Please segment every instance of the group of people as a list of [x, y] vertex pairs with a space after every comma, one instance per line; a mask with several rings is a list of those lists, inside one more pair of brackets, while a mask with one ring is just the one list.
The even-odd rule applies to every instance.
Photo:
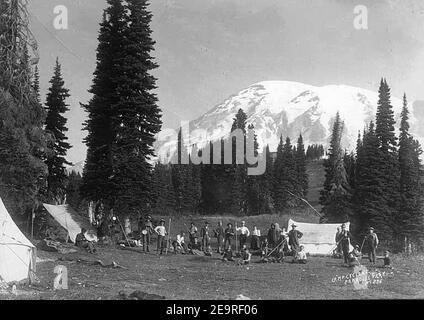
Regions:
[[[238, 264], [248, 264], [251, 260], [252, 252], [260, 253], [261, 262], [283, 262], [286, 256], [292, 256], [292, 263], [307, 263], [307, 256], [304, 246], [299, 243], [303, 233], [297, 229], [297, 225], [292, 224], [289, 232], [284, 228], [280, 228], [279, 223], [272, 223], [266, 236], [262, 236], [260, 230], [254, 225], [251, 233], [244, 220], [240, 226], [234, 226], [230, 221], [225, 228], [220, 220], [215, 228], [211, 228], [207, 220], [199, 231], [193, 221], [188, 229], [188, 243], [186, 243], [186, 235], [185, 230], [176, 235], [176, 239], [170, 242], [174, 253], [212, 255], [211, 238], [217, 238], [217, 253], [222, 255], [222, 261], [234, 261], [233, 244], [238, 253], [239, 257]], [[351, 251], [352, 241], [352, 236], [346, 225], [342, 224], [337, 230], [335, 237], [336, 247], [333, 254], [338, 257], [343, 257], [344, 265], [349, 266], [361, 265], [363, 244], [366, 244], [370, 263], [374, 265], [376, 261], [376, 251], [379, 244], [379, 240], [374, 228], [370, 227], [368, 233], [364, 238], [361, 247], [357, 243]], [[168, 234], [165, 225], [165, 220], [161, 219], [158, 225], [154, 228], [151, 216], [147, 216], [140, 226], [140, 241], [144, 252], [150, 252], [151, 238], [153, 234], [157, 234], [157, 245], [156, 252], [161, 255], [167, 246], [165, 239]], [[85, 234], [87, 230], [83, 228], [80, 233], [76, 236], [75, 245], [91, 253], [95, 253], [96, 249], [92, 241], [87, 240]], [[385, 250], [383, 259], [385, 267], [390, 267], [390, 260], [389, 251]], [[250, 249], [246, 246], [250, 236]], [[237, 250], [237, 243], [241, 249]]]
[[[353, 250], [349, 250], [352, 244], [352, 236], [349, 230], [347, 230], [346, 224], [342, 224], [339, 228], [338, 226], [335, 238], [336, 244], [336, 248], [334, 254], [338, 256], [342, 254], [345, 266], [352, 266], [359, 265], [362, 258], [362, 253], [364, 244], [366, 244], [369, 260], [372, 265], [376, 265], [376, 251], [379, 244], [379, 240], [377, 235], [373, 227], [369, 227], [368, 233], [364, 238], [360, 247], [357, 243], [353, 248]], [[385, 267], [390, 267], [391, 263], [388, 249], [386, 250], [383, 257], [384, 264], [382, 265]]]
[[[282, 262], [285, 256], [289, 255], [293, 256], [293, 262], [300, 263], [306, 263], [307, 259], [303, 246], [300, 245], [300, 240], [303, 235], [297, 228], [295, 224], [291, 225], [292, 229], [288, 233], [285, 228], [280, 228], [279, 223], [272, 223], [266, 236], [261, 236], [261, 230], [254, 225], [252, 231], [247, 227], [245, 221], [242, 221], [240, 226], [234, 225], [230, 221], [225, 228], [221, 220], [214, 228], [210, 226], [209, 222], [205, 221], [203, 226], [199, 228], [192, 222], [186, 231], [182, 231], [176, 235], [176, 238], [169, 242], [175, 254], [179, 253], [184, 254], [199, 254], [210, 256], [213, 254], [211, 244], [214, 237], [216, 240], [216, 252], [222, 255], [222, 261], [234, 261], [235, 254], [239, 255], [239, 264], [248, 264], [251, 260], [252, 252], [260, 253], [262, 262]], [[157, 246], [156, 251], [158, 255], [162, 254], [167, 245], [165, 238], [168, 235], [165, 227], [165, 221], [161, 219], [158, 226], [154, 227], [150, 215], [140, 223], [140, 241], [145, 252], [150, 252], [151, 238], [153, 234], [157, 234]], [[250, 248], [248, 248], [248, 239], [250, 239]], [[237, 252], [233, 254], [233, 247]], [[188, 233], [188, 239], [186, 239], [186, 233]]]

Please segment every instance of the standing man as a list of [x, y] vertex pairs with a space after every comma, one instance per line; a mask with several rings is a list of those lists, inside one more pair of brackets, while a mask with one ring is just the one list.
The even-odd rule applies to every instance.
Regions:
[[369, 249], [369, 259], [372, 264], [375, 264], [376, 258], [376, 250], [378, 246], [379, 242], [378, 236], [377, 235], [374, 231], [374, 229], [375, 228], [371, 227], [369, 229], [369, 235], [368, 233], [367, 238]]
[[251, 250], [255, 250], [255, 251], [260, 249], [260, 239], [261, 233], [259, 229], [257, 229], [256, 225], [255, 225], [252, 232], [251, 245]]
[[267, 241], [270, 248], [273, 249], [277, 244], [279, 236], [278, 234], [279, 232], [277, 231], [274, 223], [272, 223], [267, 235]]
[[222, 224], [222, 221], [219, 221], [218, 224], [217, 228], [214, 231], [215, 236], [217, 239], [217, 243], [218, 247], [217, 249], [217, 253], [222, 253], [222, 250], [224, 242], [225, 231]]
[[341, 240], [341, 231], [340, 227], [337, 227], [337, 231], [335, 236], [336, 248], [336, 253], [337, 255], [341, 254], [342, 250], [341, 249], [340, 238]]
[[289, 243], [291, 250], [293, 253], [293, 257], [296, 257], [297, 254], [300, 250], [300, 246], [299, 239], [301, 239], [303, 235], [303, 233], [297, 230], [297, 225], [293, 224], [292, 225], [292, 230], [289, 231], [288, 235], [289, 239]]
[[143, 252], [151, 252], [149, 251], [149, 247], [151, 240], [151, 236], [153, 233], [153, 225], [151, 221], [151, 217], [147, 215], [146, 220], [141, 226], [141, 234], [142, 238]]
[[195, 226], [193, 222], [191, 222], [189, 230], [188, 229], [189, 235], [189, 241], [191, 245], [194, 245], [195, 243], [196, 233], [197, 235], [198, 230], [196, 226]]
[[339, 241], [341, 246], [342, 251], [345, 265], [349, 265], [349, 249], [351, 241], [351, 235], [350, 231], [347, 230], [345, 224], [342, 224], [342, 228]]
[[164, 247], [163, 243], [166, 235], [167, 234], [165, 226], [165, 220], [161, 219], [160, 221], [160, 225], [155, 228], [154, 230], [158, 236], [157, 239], [157, 253], [158, 255], [160, 251], [161, 256], [162, 255]]
[[239, 241], [240, 245], [240, 248], [243, 248], [247, 241], [247, 239], [250, 235], [250, 231], [249, 230], [245, 225], [245, 221], [242, 221], [241, 226], [236, 229], [236, 231], [240, 231]]
[[202, 239], [202, 247], [203, 251], [206, 251], [210, 244], [210, 237], [209, 233], [210, 231], [209, 227], [209, 223], [206, 221], [204, 226], [203, 226], [201, 230], [200, 235]]
[[226, 250], [229, 248], [231, 251], [231, 243], [234, 236], [235, 235], [234, 230], [231, 223], [228, 223], [227, 226], [226, 230], [225, 228], [224, 243], [224, 250]]

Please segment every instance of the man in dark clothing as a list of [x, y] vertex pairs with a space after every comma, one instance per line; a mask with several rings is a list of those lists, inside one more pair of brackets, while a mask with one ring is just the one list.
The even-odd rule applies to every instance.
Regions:
[[337, 227], [337, 231], [335, 236], [336, 248], [336, 253], [338, 256], [336, 257], [340, 257], [339, 255], [342, 253], [340, 241], [341, 230], [340, 227]]
[[378, 246], [379, 242], [379, 240], [376, 233], [375, 234], [374, 229], [375, 228], [371, 227], [369, 229], [369, 234], [367, 235], [367, 239], [369, 251], [369, 261], [373, 264], [375, 264], [376, 260], [376, 250]]
[[209, 227], [209, 223], [206, 221], [204, 226], [202, 227], [200, 235], [202, 239], [202, 247], [203, 251], [206, 251], [210, 244], [210, 237], [209, 233], [210, 231]]
[[279, 236], [279, 232], [280, 231], [276, 230], [275, 225], [276, 224], [272, 223], [267, 235], [268, 244], [269, 248], [273, 248], [278, 244]]
[[296, 255], [300, 250], [300, 246], [299, 239], [302, 238], [303, 235], [304, 234], [296, 229], [297, 226], [294, 224], [292, 224], [292, 230], [290, 230], [288, 234], [289, 242], [290, 247], [294, 257], [296, 256]]
[[217, 249], [217, 253], [221, 253], [223, 248], [225, 231], [222, 224], [222, 221], [219, 221], [218, 224], [217, 228], [214, 230], [214, 234], [217, 239], [217, 243], [218, 247]]
[[198, 231], [197, 227], [195, 226], [193, 222], [191, 222], [190, 227], [188, 231], [189, 235], [189, 241], [191, 245], [194, 245], [195, 243], [195, 238], [197, 237], [196, 235]]
[[151, 221], [151, 217], [149, 215], [146, 219], [146, 220], [141, 226], [141, 235], [143, 248], [143, 252], [150, 252], [149, 250], [149, 246], [151, 242], [151, 236], [153, 233], [154, 232], [153, 225]]
[[227, 227], [225, 230], [224, 250], [228, 249], [229, 247], [231, 250], [231, 243], [233, 238], [235, 234], [234, 230], [231, 223], [229, 223], [228, 222]]
[[346, 229], [346, 225], [344, 223], [342, 226], [342, 230], [340, 236], [340, 240], [339, 240], [341, 247], [345, 264], [348, 265], [349, 263], [349, 249], [351, 241], [351, 232]]
[[78, 234], [77, 235], [75, 241], [75, 245], [80, 248], [86, 249], [89, 253], [95, 253], [96, 251], [96, 250], [92, 242], [88, 241], [85, 236], [86, 230], [85, 228], [82, 228], [80, 233]]

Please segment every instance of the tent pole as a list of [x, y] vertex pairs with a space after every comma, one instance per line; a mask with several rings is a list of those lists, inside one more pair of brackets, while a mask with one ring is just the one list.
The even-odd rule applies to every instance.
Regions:
[[33, 234], [34, 230], [34, 226], [35, 214], [35, 210], [33, 206], [31, 216], [31, 240], [34, 240]]

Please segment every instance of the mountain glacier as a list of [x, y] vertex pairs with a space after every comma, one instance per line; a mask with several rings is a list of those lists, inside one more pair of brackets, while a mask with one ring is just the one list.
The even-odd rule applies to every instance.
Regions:
[[[230, 131], [234, 116], [241, 107], [247, 115], [247, 123], [254, 125], [258, 141], [261, 149], [268, 144], [271, 151], [275, 151], [281, 135], [284, 137], [289, 136], [294, 144], [301, 133], [306, 144], [323, 144], [326, 148], [329, 143], [333, 121], [338, 111], [344, 122], [344, 130], [342, 144], [345, 149], [354, 151], [359, 131], [363, 132], [366, 125], [375, 118], [377, 107], [378, 93], [355, 87], [343, 85], [330, 85], [319, 87], [296, 82], [284, 81], [265, 81], [254, 84], [232, 96], [203, 115], [189, 123], [190, 137], [183, 137], [187, 146], [197, 145], [202, 148], [209, 141], [215, 141], [228, 136]], [[167, 162], [173, 157], [176, 151], [176, 130], [167, 129], [160, 132], [156, 145], [156, 151], [161, 162]], [[399, 128], [402, 100], [393, 96], [391, 101], [394, 108], [396, 123]], [[413, 134], [418, 132], [418, 120], [413, 116], [412, 105], [409, 105], [411, 130]], [[422, 144], [424, 138], [415, 134]]]

